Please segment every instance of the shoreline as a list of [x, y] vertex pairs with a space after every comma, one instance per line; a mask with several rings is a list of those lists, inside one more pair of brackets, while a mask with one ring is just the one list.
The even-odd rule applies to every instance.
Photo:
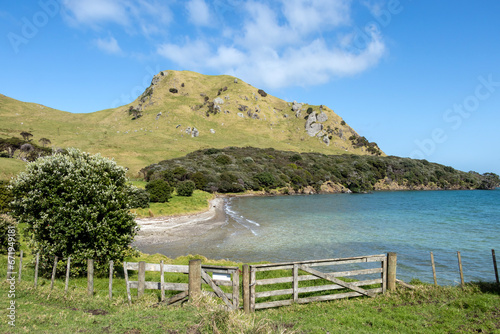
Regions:
[[181, 241], [204, 234], [214, 228], [219, 227], [226, 223], [225, 204], [225, 197], [217, 197], [209, 201], [209, 206], [208, 210], [199, 213], [161, 217], [147, 218], [140, 218], [135, 220], [140, 228], [138, 233], [135, 237], [132, 246], [139, 248], [146, 246], [168, 242], [176, 242]]
[[[227, 220], [225, 209], [225, 202], [226, 198], [237, 197], [251, 197], [256, 196], [263, 197], [305, 195], [311, 195], [316, 193], [304, 191], [302, 192], [285, 194], [274, 192], [269, 193], [263, 192], [254, 192], [238, 194], [221, 195], [209, 201], [209, 208], [205, 211], [192, 214], [180, 214], [176, 215], [150, 218], [139, 218], [135, 220], [140, 228], [131, 245], [137, 248], [144, 248], [156, 244], [188, 242], [193, 239], [225, 224]], [[403, 188], [393, 189], [381, 189], [375, 190], [375, 192], [440, 190], [447, 191], [442, 189], [413, 189]], [[321, 192], [324, 193], [348, 193], [344, 191], [336, 191], [334, 192]], [[446, 189], [449, 190], [460, 190], [458, 189]]]

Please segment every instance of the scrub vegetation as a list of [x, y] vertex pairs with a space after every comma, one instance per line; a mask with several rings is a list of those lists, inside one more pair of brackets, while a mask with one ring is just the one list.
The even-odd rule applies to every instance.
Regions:
[[321, 192], [326, 183], [337, 184], [353, 192], [364, 192], [384, 189], [384, 184], [390, 189], [494, 189], [500, 182], [498, 175], [491, 173], [462, 172], [451, 167], [425, 161], [407, 158], [361, 155], [327, 155], [319, 153], [299, 153], [269, 149], [228, 147], [223, 149], [213, 148], [195, 151], [181, 158], [160, 161], [141, 170], [149, 181], [170, 177], [174, 180], [192, 180], [198, 189], [210, 192], [235, 193], [251, 190], [266, 190], [281, 189], [282, 193], [302, 191], [308, 187], [314, 192]]

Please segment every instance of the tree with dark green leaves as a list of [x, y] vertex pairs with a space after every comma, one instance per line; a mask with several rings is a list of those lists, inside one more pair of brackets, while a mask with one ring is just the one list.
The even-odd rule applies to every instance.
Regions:
[[162, 179], [157, 179], [149, 182], [146, 186], [146, 190], [150, 195], [150, 202], [158, 202], [163, 203], [167, 202], [171, 198], [171, 194], [173, 190], [169, 183]]
[[195, 183], [194, 182], [190, 180], [186, 180], [186, 181], [179, 182], [177, 185], [177, 194], [180, 196], [185, 196], [187, 197], [192, 196], [193, 193], [196, 187]]

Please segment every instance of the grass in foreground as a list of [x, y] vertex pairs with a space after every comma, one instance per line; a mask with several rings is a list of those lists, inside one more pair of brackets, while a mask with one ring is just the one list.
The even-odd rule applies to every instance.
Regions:
[[[8, 327], [6, 312], [2, 312], [3, 317], [0, 321], [0, 332], [7, 333], [202, 333], [399, 333], [500, 333], [500, 285], [484, 283], [470, 283], [463, 289], [459, 287], [438, 287], [419, 283], [416, 290], [399, 289], [395, 292], [373, 298], [360, 298], [293, 306], [259, 311], [251, 315], [223, 310], [220, 306], [221, 302], [204, 296], [199, 300], [186, 303], [180, 307], [167, 307], [159, 303], [159, 295], [157, 291], [146, 290], [145, 296], [138, 300], [135, 296], [131, 307], [127, 302], [123, 280], [118, 273], [114, 283], [113, 301], [108, 299], [108, 278], [95, 278], [95, 295], [91, 298], [86, 295], [86, 278], [71, 279], [68, 295], [64, 294], [64, 279], [59, 279], [51, 292], [49, 280], [39, 278], [39, 287], [35, 290], [33, 286], [33, 268], [29, 266], [23, 270], [23, 282], [16, 284], [16, 328]], [[158, 254], [152, 255], [141, 254], [128, 260], [155, 263], [161, 260], [175, 264], [187, 264], [193, 255], [172, 260]], [[0, 287], [1, 301], [0, 306], [5, 310], [12, 299], [8, 298], [8, 285], [2, 277]], [[223, 265], [240, 265], [226, 261], [210, 261], [201, 257], [204, 263]], [[0, 262], [3, 268], [6, 263], [3, 255]], [[137, 290], [132, 290], [133, 296]]]

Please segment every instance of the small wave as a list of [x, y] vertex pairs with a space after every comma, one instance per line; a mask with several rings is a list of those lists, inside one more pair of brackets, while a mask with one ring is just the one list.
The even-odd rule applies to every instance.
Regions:
[[226, 202], [225, 209], [226, 215], [231, 218], [239, 225], [240, 225], [246, 229], [250, 230], [253, 235], [257, 236], [259, 234], [249, 225], [257, 226], [259, 228], [260, 224], [252, 220], [246, 218], [242, 215], [241, 215], [232, 209], [231, 203], [231, 199], [230, 199]]

